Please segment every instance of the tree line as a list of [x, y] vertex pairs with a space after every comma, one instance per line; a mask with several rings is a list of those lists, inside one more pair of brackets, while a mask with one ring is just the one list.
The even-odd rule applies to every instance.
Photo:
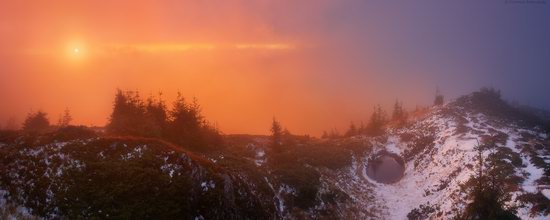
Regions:
[[[54, 130], [57, 128], [64, 128], [70, 126], [73, 118], [72, 117], [69, 108], [66, 108], [63, 113], [59, 115], [59, 118], [57, 124], [51, 124], [47, 113], [41, 110], [36, 111], [32, 111], [28, 113], [22, 125], [21, 130], [28, 133], [42, 133]], [[17, 130], [18, 128], [17, 124], [14, 118], [11, 118], [6, 127], [6, 130]]]
[[359, 125], [357, 125], [352, 121], [349, 126], [347, 130], [341, 135], [335, 128], [328, 132], [324, 131], [321, 137], [324, 138], [330, 138], [349, 137], [358, 135], [375, 136], [379, 136], [385, 134], [385, 126], [390, 123], [392, 123], [396, 126], [402, 126], [406, 124], [408, 120], [408, 113], [403, 107], [401, 102], [396, 101], [393, 107], [391, 117], [388, 117], [386, 113], [379, 104], [373, 107], [373, 112], [371, 115], [367, 124], [362, 123], [361, 121]]
[[[375, 105], [372, 113], [367, 124], [365, 124], [361, 121], [358, 126], [352, 121], [349, 126], [347, 130], [341, 135], [335, 128], [329, 131], [324, 131], [320, 138], [326, 138], [333, 139], [331, 138], [349, 137], [358, 135], [375, 136], [379, 136], [385, 134], [385, 126], [391, 123], [394, 127], [401, 127], [405, 125], [408, 121], [409, 117], [409, 113], [403, 108], [403, 103], [397, 100], [393, 106], [391, 117], [387, 115], [380, 105]], [[441, 93], [439, 89], [436, 89], [433, 106], [440, 106], [444, 104], [444, 97]]]
[[[206, 120], [201, 113], [201, 108], [196, 98], [191, 101], [187, 101], [180, 92], [175, 100], [171, 105], [170, 109], [160, 95], [156, 97], [151, 96], [146, 99], [142, 99], [139, 92], [117, 90], [114, 100], [113, 109], [105, 129], [107, 135], [126, 136], [134, 136], [160, 138], [196, 151], [210, 151], [218, 149], [223, 146], [223, 139], [220, 131]], [[26, 133], [38, 134], [56, 131], [56, 130], [71, 127], [71, 123], [73, 119], [67, 107], [64, 112], [59, 117], [57, 124], [52, 124], [49, 119], [47, 113], [41, 110], [29, 113], [23, 123], [21, 130]], [[10, 130], [17, 130], [14, 125]]]
[[118, 90], [116, 93], [112, 113], [106, 128], [107, 133], [113, 135], [126, 135], [161, 138], [193, 150], [200, 151], [208, 151], [215, 150], [223, 146], [221, 133], [216, 127], [212, 125], [205, 119], [201, 113], [201, 108], [196, 98], [189, 102], [178, 92], [177, 97], [174, 101], [169, 109], [160, 94], [156, 97], [151, 96], [145, 100], [141, 98], [138, 92]]

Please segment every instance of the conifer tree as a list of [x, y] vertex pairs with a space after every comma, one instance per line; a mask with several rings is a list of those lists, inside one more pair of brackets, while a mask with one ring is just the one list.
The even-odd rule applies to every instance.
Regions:
[[171, 139], [177, 143], [188, 147], [197, 148], [200, 143], [199, 133], [201, 122], [199, 121], [198, 110], [191, 105], [186, 102], [182, 94], [178, 92], [177, 98], [173, 103], [172, 111], [171, 109], [170, 114], [170, 125]]
[[436, 90], [436, 92], [434, 101], [434, 105], [436, 106], [443, 105], [444, 103], [444, 97], [441, 93], [438, 87]]
[[41, 132], [45, 131], [49, 128], [50, 124], [50, 123], [45, 112], [41, 111], [38, 111], [34, 113], [29, 113], [23, 124], [23, 130], [29, 132]]
[[384, 126], [386, 122], [386, 118], [385, 114], [380, 105], [378, 105], [374, 107], [369, 123], [366, 128], [366, 134], [372, 136], [378, 136], [384, 134]]
[[392, 120], [395, 121], [400, 120], [402, 117], [404, 113], [403, 112], [402, 104], [397, 100], [395, 102], [392, 114]]
[[58, 126], [61, 128], [69, 126], [72, 120], [72, 117], [68, 108], [67, 107], [64, 111], [63, 115], [61, 115], [58, 122]]
[[142, 100], [141, 100], [138, 92], [126, 91], [117, 90], [113, 107], [113, 111], [110, 118], [109, 122], [106, 128], [109, 133], [119, 135], [131, 135], [146, 136], [147, 124], [145, 118], [145, 107]]
[[476, 146], [477, 154], [476, 159], [478, 164], [477, 167], [476, 176], [472, 177], [469, 182], [469, 188], [467, 187], [468, 196], [471, 200], [461, 215], [456, 216], [456, 219], [490, 219], [515, 220], [520, 218], [515, 215], [516, 211], [514, 207], [506, 207], [506, 202], [510, 200], [510, 196], [502, 190], [503, 179], [496, 175], [490, 175], [497, 168], [488, 163], [484, 158], [484, 151], [491, 146], [489, 145], [480, 145]]
[[162, 99], [162, 93], [159, 93], [159, 98], [155, 99], [151, 96], [147, 99], [145, 109], [145, 115], [148, 129], [147, 130], [148, 136], [161, 137], [165, 134], [166, 130], [168, 116], [167, 115], [167, 110], [166, 105]]
[[272, 147], [272, 148], [279, 151], [282, 144], [282, 127], [279, 121], [274, 117], [272, 120], [272, 123], [270, 131], [271, 131]]

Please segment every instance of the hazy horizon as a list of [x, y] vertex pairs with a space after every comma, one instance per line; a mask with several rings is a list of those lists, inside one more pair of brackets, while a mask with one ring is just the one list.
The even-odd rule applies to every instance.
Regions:
[[103, 126], [109, 118], [116, 89], [140, 91], [143, 97], [161, 92], [169, 106], [179, 90], [186, 98], [197, 97], [206, 118], [226, 133], [268, 134], [272, 116], [277, 117], [292, 133], [318, 135], [324, 130], [335, 128], [343, 131], [351, 121], [367, 121], [374, 105], [381, 104], [387, 111], [398, 98], [407, 109], [432, 103], [436, 87], [440, 89], [447, 99], [467, 94], [485, 86], [501, 89], [505, 99], [550, 110], [550, 61], [550, 5], [511, 3], [504, 0], [487, 1], [425, 2], [339, 1], [323, 0], [314, 2], [241, 0], [228, 2], [210, 1], [178, 1], [148, 2], [120, 1], [69, 2], [57, 3], [37, 1], [28, 4], [18, 1], [5, 2], [0, 10], [0, 127], [11, 117], [15, 117], [20, 124], [30, 109], [46, 111], [53, 123], [67, 106], [71, 111], [75, 124]]

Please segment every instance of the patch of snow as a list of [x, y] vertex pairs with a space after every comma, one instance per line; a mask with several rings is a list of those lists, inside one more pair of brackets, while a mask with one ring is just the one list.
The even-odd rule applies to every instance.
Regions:
[[527, 166], [523, 170], [530, 174], [529, 175], [528, 178], [524, 181], [523, 186], [524, 191], [532, 193], [537, 193], [537, 186], [535, 182], [537, 180], [543, 177], [544, 173], [544, 169], [539, 168], [534, 165], [530, 162], [527, 162]]
[[58, 142], [54, 144], [56, 145], [56, 146], [60, 148], [64, 147], [69, 143], [67, 142]]
[[98, 155], [100, 159], [105, 159], [106, 158], [103, 151], [101, 151]]
[[517, 145], [516, 140], [519, 138], [517, 134], [510, 131], [503, 132], [508, 134], [508, 139], [506, 141], [505, 147], [510, 148], [513, 152], [518, 153], [522, 153], [516, 147]]
[[401, 154], [403, 149], [402, 148], [397, 146], [397, 145], [399, 142], [399, 140], [397, 136], [392, 136], [388, 137], [388, 142], [385, 147], [386, 151], [400, 155]]
[[8, 205], [13, 205], [8, 202], [5, 198], [5, 197], [8, 193], [8, 191], [4, 190], [0, 190], [0, 213], [3, 213], [2, 217], [6, 217], [8, 219], [12, 220], [16, 220], [21, 217], [30, 219], [34, 219], [30, 212], [28, 208], [21, 206], [16, 206], [15, 208], [15, 213], [7, 212], [3, 209], [6, 209]]
[[262, 149], [257, 149], [256, 152], [255, 162], [256, 166], [262, 166], [265, 162], [265, 151]]
[[201, 186], [204, 192], [208, 191], [210, 189], [214, 189], [215, 187], [215, 182], [212, 180], [208, 181], [205, 181], [201, 183]]

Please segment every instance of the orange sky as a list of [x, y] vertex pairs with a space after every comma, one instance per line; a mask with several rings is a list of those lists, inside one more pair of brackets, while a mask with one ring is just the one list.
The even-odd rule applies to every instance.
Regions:
[[[227, 133], [268, 134], [271, 117], [275, 116], [294, 133], [319, 135], [322, 131], [335, 127], [342, 129], [352, 120], [366, 120], [373, 105], [379, 103], [389, 106], [397, 97], [407, 98], [412, 106], [431, 96], [435, 87], [431, 81], [392, 85], [384, 84], [395, 78], [384, 78], [382, 71], [390, 72], [398, 70], [386, 63], [368, 62], [377, 58], [376, 46], [368, 43], [370, 39], [362, 39], [362, 53], [340, 49], [356, 47], [338, 27], [319, 27], [326, 15], [327, 8], [333, 7], [334, 1], [322, 1], [309, 4], [290, 1], [166, 1], [162, 5], [155, 1], [20, 1], [3, 2], [0, 8], [0, 106], [0, 126], [13, 115], [21, 122], [28, 111], [41, 109], [49, 113], [51, 121], [55, 121], [65, 107], [69, 107], [77, 124], [104, 125], [110, 113], [115, 89], [139, 90], [144, 96], [161, 91], [169, 103], [179, 90], [188, 97], [196, 96], [203, 107], [203, 114]], [[365, 63], [361, 66], [348, 66], [349, 62]], [[365, 61], [349, 60], [350, 54]], [[376, 92], [385, 89], [383, 98]], [[424, 84], [428, 85], [421, 90], [416, 87]], [[350, 76], [346, 72], [362, 73]], [[402, 89], [409, 89], [408, 93], [402, 93]]]

